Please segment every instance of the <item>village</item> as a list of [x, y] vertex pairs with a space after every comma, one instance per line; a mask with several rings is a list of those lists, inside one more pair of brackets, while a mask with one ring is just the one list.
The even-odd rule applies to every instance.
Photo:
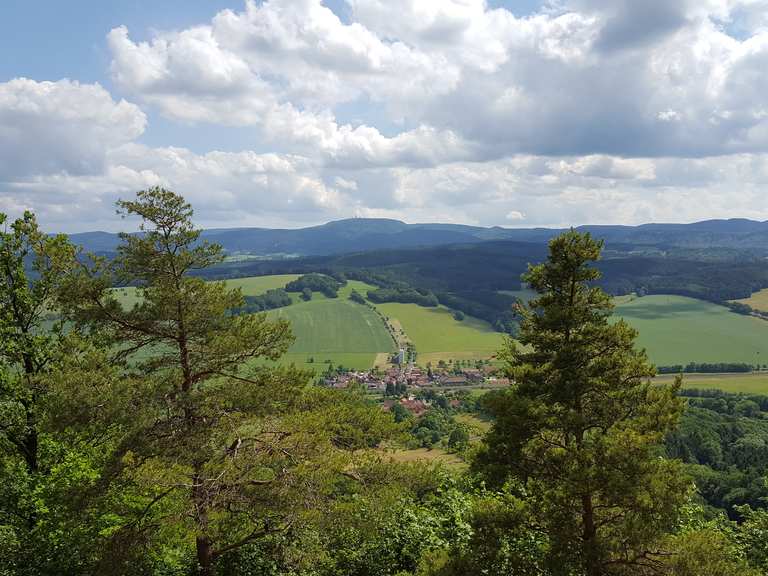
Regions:
[[425, 367], [416, 365], [413, 358], [406, 349], [402, 349], [391, 358], [391, 363], [384, 368], [373, 368], [367, 371], [341, 370], [324, 374], [320, 382], [329, 387], [340, 389], [358, 386], [371, 393], [383, 395], [382, 407], [387, 411], [397, 401], [417, 416], [429, 408], [429, 401], [424, 399], [426, 391], [444, 391], [477, 388], [501, 388], [510, 385], [510, 380], [499, 374], [498, 368], [488, 360], [470, 361], [440, 361], [436, 367], [429, 364]]

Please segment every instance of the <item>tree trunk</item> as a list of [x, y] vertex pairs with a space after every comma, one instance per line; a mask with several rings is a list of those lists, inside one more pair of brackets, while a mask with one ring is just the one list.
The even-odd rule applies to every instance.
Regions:
[[196, 538], [196, 552], [199, 576], [212, 576], [215, 574], [214, 563], [214, 554], [213, 545], [208, 534], [207, 500], [201, 472], [201, 466], [198, 462], [194, 464], [195, 472], [193, 476], [192, 499], [195, 507], [198, 536]]
[[25, 464], [28, 472], [32, 475], [36, 474], [39, 470], [38, 457], [38, 435], [37, 431], [33, 426], [27, 432], [22, 440]]
[[198, 566], [198, 576], [214, 576], [215, 572], [213, 558], [213, 548], [210, 540], [207, 536], [203, 535], [196, 538], [196, 550]]
[[602, 569], [597, 547], [597, 532], [595, 522], [592, 498], [591, 494], [586, 494], [582, 496], [582, 522], [583, 526], [582, 541], [582, 547], [583, 559], [585, 570], [587, 576], [602, 576]]

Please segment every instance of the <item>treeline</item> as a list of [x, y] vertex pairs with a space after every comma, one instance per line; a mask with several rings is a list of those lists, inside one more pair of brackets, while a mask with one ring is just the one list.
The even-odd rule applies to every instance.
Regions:
[[680, 395], [688, 399], [690, 404], [712, 410], [720, 413], [751, 416], [756, 416], [760, 412], [768, 412], [768, 395], [724, 392], [723, 390], [715, 389], [691, 388], [693, 389], [681, 389]]
[[[440, 303], [486, 321], [501, 331], [515, 331], [516, 324], [510, 313], [510, 299], [493, 296], [502, 290], [517, 290], [521, 286], [520, 277], [526, 270], [529, 263], [542, 260], [546, 254], [546, 245], [537, 243], [506, 241], [490, 241], [471, 245], [428, 247], [413, 249], [380, 250], [357, 254], [308, 258], [286, 261], [235, 263], [220, 266], [211, 274], [225, 276], [230, 274], [251, 275], [315, 272], [364, 281], [379, 287], [403, 291], [416, 290], [432, 292]], [[720, 258], [712, 260], [706, 251], [656, 250], [647, 254], [632, 245], [614, 246], [607, 258], [597, 264], [603, 276], [595, 282], [611, 294], [672, 294], [693, 297], [725, 305], [741, 315], [753, 313], [746, 305], [729, 301], [748, 297], [754, 292], [768, 286], [768, 269], [763, 260], [748, 252], [729, 251]]]
[[314, 273], [310, 273], [304, 275], [297, 279], [287, 283], [285, 287], [285, 291], [290, 292], [306, 293], [319, 292], [330, 298], [337, 298], [339, 289], [343, 286], [345, 282], [324, 274]]
[[252, 296], [243, 296], [244, 304], [231, 310], [235, 314], [248, 314], [266, 311], [283, 307], [290, 306], [293, 301], [288, 293], [282, 289], [271, 289], [263, 294]]
[[519, 325], [519, 317], [513, 307], [520, 302], [516, 297], [494, 291], [484, 290], [452, 293], [438, 292], [437, 297], [439, 302], [448, 307], [486, 321], [490, 324], [499, 332], [516, 335]]
[[369, 300], [375, 303], [395, 302], [402, 303], [413, 303], [425, 307], [436, 307], [439, 303], [437, 298], [434, 294], [427, 290], [423, 289], [405, 288], [400, 287], [398, 288], [380, 288], [368, 291], [367, 296]]
[[694, 373], [745, 373], [753, 371], [756, 366], [746, 363], [698, 363], [692, 362], [685, 365], [679, 365], [657, 366], [658, 373], [663, 374]]

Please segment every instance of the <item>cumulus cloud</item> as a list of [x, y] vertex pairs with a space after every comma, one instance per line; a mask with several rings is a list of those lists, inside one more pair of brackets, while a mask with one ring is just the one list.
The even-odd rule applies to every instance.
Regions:
[[104, 168], [105, 151], [119, 144], [131, 141], [141, 135], [146, 125], [146, 117], [138, 107], [123, 100], [116, 102], [107, 91], [98, 84], [84, 85], [73, 81], [39, 82], [23, 78], [19, 78], [0, 84], [0, 179], [21, 178], [41, 173], [66, 172], [73, 174], [88, 174], [100, 172]]
[[[416, 0], [348, 0], [353, 21], [345, 24], [319, 0], [269, 0], [260, 4], [249, 0], [242, 11], [224, 10], [202, 26], [156, 36], [150, 42], [134, 43], [124, 27], [109, 33], [113, 75], [122, 87], [177, 119], [260, 126], [270, 141], [319, 144], [319, 151], [365, 163], [377, 155], [385, 163], [398, 163], [397, 146], [374, 126], [349, 126], [336, 122], [334, 107], [359, 100], [382, 103], [392, 122], [429, 128], [435, 136], [429, 144], [439, 150], [441, 139], [463, 141], [462, 150], [440, 157], [437, 161], [503, 157], [515, 154], [611, 154], [625, 156], [702, 156], [768, 149], [765, 67], [768, 63], [768, 29], [753, 24], [745, 38], [729, 36], [723, 23], [756, 12], [754, 5], [762, 0], [611, 2], [604, 0], [572, 0], [555, 9], [520, 18], [503, 8], [491, 9], [484, 0], [448, 0], [439, 3]], [[435, 161], [425, 154], [421, 161]]]
[[[97, 84], [13, 80], [0, 85], [0, 210], [17, 211], [26, 206], [46, 210], [52, 221], [66, 222], [66, 214], [107, 213], [115, 197], [158, 183], [175, 188], [193, 200], [204, 222], [220, 225], [290, 225], [356, 215], [508, 225], [537, 225], [685, 220], [714, 216], [750, 216], [764, 219], [768, 204], [761, 192], [768, 180], [768, 0], [615, 0], [552, 0], [525, 17], [483, 0], [346, 0], [349, 16], [342, 19], [320, 0], [249, 0], [192, 27], [151, 33], [146, 42], [122, 25], [108, 32], [110, 72], [121, 101]], [[248, 132], [257, 151], [191, 151], [182, 140], [176, 146], [150, 147], [141, 142], [148, 121], [139, 106], [204, 133], [209, 126]]]

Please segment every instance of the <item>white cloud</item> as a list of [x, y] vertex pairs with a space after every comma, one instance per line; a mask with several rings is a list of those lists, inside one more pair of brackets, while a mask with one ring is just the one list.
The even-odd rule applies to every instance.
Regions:
[[134, 140], [144, 132], [146, 121], [144, 113], [136, 106], [123, 100], [115, 102], [107, 91], [97, 84], [86, 85], [67, 80], [55, 82], [37, 82], [22, 77], [0, 84], [0, 179], [21, 178], [41, 173], [66, 172], [76, 174], [88, 174], [100, 172], [104, 168], [105, 151], [116, 145]]
[[107, 33], [114, 86], [129, 99], [204, 134], [210, 125], [247, 132], [256, 152], [191, 151], [186, 145], [153, 147], [140, 143], [147, 119], [136, 105], [114, 98], [99, 85], [17, 79], [0, 85], [0, 208], [14, 212], [25, 206], [48, 211], [51, 221], [66, 222], [69, 214], [107, 214], [115, 197], [158, 182], [188, 195], [205, 223], [274, 225], [297, 224], [353, 215], [393, 216], [407, 219], [531, 225], [687, 220], [718, 215], [765, 217], [768, 203], [763, 194], [768, 172], [768, 0], [647, 0], [563, 0], [527, 17], [518, 17], [483, 0], [348, 0], [349, 20], [342, 20], [319, 0], [268, 0], [215, 14], [192, 28], [153, 33], [146, 42], [136, 41], [124, 26]]

